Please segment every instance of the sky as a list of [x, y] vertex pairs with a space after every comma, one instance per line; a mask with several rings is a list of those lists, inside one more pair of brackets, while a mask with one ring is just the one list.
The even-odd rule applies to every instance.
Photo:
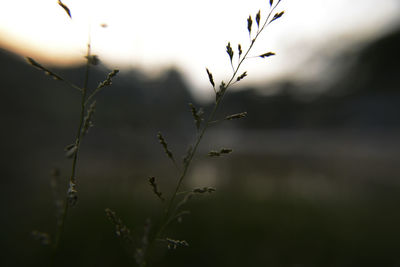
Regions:
[[[139, 67], [149, 75], [158, 75], [165, 68], [176, 68], [184, 74], [187, 83], [200, 95], [210, 89], [205, 68], [209, 68], [217, 82], [228, 79], [232, 73], [228, 55], [224, 49], [229, 41], [235, 49], [239, 42], [244, 49], [249, 45], [249, 37], [247, 29], [247, 19], [250, 14], [253, 18], [260, 9], [262, 19], [269, 13], [269, 0], [204, 0], [200, 1], [180, 0], [148, 0], [144, 1], [130, 0], [64, 0], [63, 3], [69, 7], [72, 15], [72, 20], [55, 0], [0, 0], [0, 46], [25, 56], [33, 57], [42, 63], [53, 65], [64, 65], [81, 63], [86, 52], [86, 45], [90, 36], [93, 52], [99, 56], [101, 60], [111, 68]], [[255, 56], [272, 50], [277, 55], [268, 59], [254, 58], [246, 61], [242, 68], [249, 75], [244, 82], [249, 84], [261, 81], [271, 81], [286, 77], [297, 79], [309, 79], [320, 71], [322, 59], [327, 58], [353, 44], [361, 43], [385, 32], [389, 28], [399, 22], [400, 1], [396, 0], [282, 0], [276, 11], [285, 11], [285, 15], [265, 30], [257, 42], [251, 55]], [[321, 60], [312, 60], [310, 65], [310, 58], [320, 58]], [[307, 62], [307, 68], [302, 67]]]

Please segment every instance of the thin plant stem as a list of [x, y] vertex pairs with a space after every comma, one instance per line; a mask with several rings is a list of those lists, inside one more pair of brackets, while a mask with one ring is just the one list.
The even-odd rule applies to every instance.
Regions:
[[[91, 50], [90, 43], [88, 43], [87, 48], [87, 58], [85, 74], [84, 83], [83, 87], [80, 89], [81, 93], [81, 106], [79, 123], [75, 142], [76, 150], [73, 157], [72, 161], [71, 174], [67, 184], [68, 189], [71, 183], [76, 184], [76, 171], [78, 159], [79, 150], [82, 137], [82, 129], [84, 121], [86, 104], [86, 98], [88, 86], [89, 76], [90, 62]], [[53, 245], [54, 254], [56, 254], [58, 250], [60, 241], [62, 237], [66, 220], [69, 207], [68, 194], [67, 194], [64, 201], [64, 207], [63, 207], [61, 220], [58, 223], [57, 231], [55, 236], [54, 247]]]

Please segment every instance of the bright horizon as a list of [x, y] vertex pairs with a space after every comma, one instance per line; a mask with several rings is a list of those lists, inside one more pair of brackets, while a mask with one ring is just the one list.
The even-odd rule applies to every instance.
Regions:
[[[24, 56], [30, 56], [45, 64], [64, 65], [82, 63], [90, 32], [93, 53], [99, 55], [100, 59], [111, 68], [122, 68], [133, 67], [142, 69], [151, 74], [157, 74], [164, 68], [174, 67], [183, 72], [190, 86], [201, 94], [204, 88], [208, 88], [208, 81], [205, 71], [206, 66], [212, 71], [217, 81], [227, 78], [232, 73], [225, 47], [229, 41], [235, 49], [240, 42], [245, 49], [249, 43], [246, 20], [250, 14], [254, 18], [260, 7], [262, 18], [266, 16], [269, 10], [269, 1], [263, 0], [240, 1], [236, 0], [206, 0], [193, 2], [185, 0], [173, 0], [167, 1], [157, 0], [140, 2], [123, 0], [104, 1], [98, 0], [62, 1], [71, 9], [72, 21], [55, 0], [26, 0], [12, 1], [0, 0], [0, 46]], [[346, 46], [367, 40], [384, 31], [399, 21], [400, 2], [396, 0], [387, 0], [378, 2], [373, 0], [302, 0], [283, 0], [276, 11], [285, 10], [285, 16], [266, 30], [257, 43], [252, 56], [271, 51], [276, 52], [277, 56], [266, 59], [256, 59], [247, 61], [242, 70], [247, 70], [252, 82], [272, 80], [287, 76], [307, 77], [313, 75], [318, 64], [299, 73], [299, 65], [317, 56], [328, 57]]]

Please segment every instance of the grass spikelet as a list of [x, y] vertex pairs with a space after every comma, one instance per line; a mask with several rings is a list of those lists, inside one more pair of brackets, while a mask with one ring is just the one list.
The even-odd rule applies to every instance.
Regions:
[[63, 1], [58, 0], [58, 5], [59, 5], [64, 9], [68, 16], [72, 19], [72, 17], [70, 9], [63, 3], [61, 2]]
[[78, 193], [76, 189], [76, 183], [74, 181], [70, 181], [69, 183], [69, 187], [67, 192], [68, 202], [71, 207], [75, 206], [78, 200]]
[[96, 109], [96, 101], [94, 101], [90, 106], [87, 112], [87, 115], [85, 116], [82, 131], [82, 136], [85, 136], [88, 132], [91, 127], [93, 127], [93, 116]]
[[208, 156], [213, 157], [218, 157], [224, 154], [229, 154], [233, 152], [233, 150], [231, 149], [225, 148], [223, 148], [218, 151], [213, 150], [208, 153]]
[[152, 188], [153, 192], [161, 201], [165, 201], [166, 200], [162, 197], [162, 193], [158, 190], [158, 185], [157, 185], [155, 177], [149, 177], [148, 182], [149, 180], [149, 183]]
[[168, 149], [168, 145], [165, 140], [165, 139], [161, 133], [160, 131], [157, 135], [159, 142], [162, 146], [164, 149], [164, 151], [169, 158], [174, 161], [174, 157], [172, 152]]
[[216, 191], [216, 189], [211, 187], [204, 187], [202, 188], [197, 188], [193, 189], [193, 192], [196, 193], [201, 194], [208, 193], [212, 193]]
[[256, 15], [256, 20], [257, 26], [259, 29], [261, 16], [261, 11], [260, 9]]
[[271, 23], [276, 20], [280, 18], [284, 15], [285, 12], [283, 10], [282, 12], [276, 13], [270, 22]]
[[209, 79], [210, 82], [213, 87], [213, 88], [215, 92], [215, 85], [212, 73], [207, 69], [209, 68], [206, 68], [206, 69]]
[[204, 120], [202, 116], [203, 116], [204, 112], [202, 108], [201, 108], [197, 110], [195, 106], [191, 103], [189, 103], [190, 109], [191, 107], [191, 112], [195, 122], [197, 130], [199, 130], [202, 122]]
[[108, 74], [105, 80], [99, 83], [99, 84], [93, 91], [90, 96], [88, 96], [85, 102], [85, 105], [92, 99], [104, 88], [112, 85], [112, 79], [119, 73], [119, 69], [115, 69], [109, 73]]
[[113, 71], [108, 74], [106, 79], [103, 82], [99, 83], [98, 87], [95, 89], [100, 89], [107, 86], [111, 86], [112, 84], [112, 78], [116, 76], [119, 72], [119, 70], [118, 69], [114, 69]]
[[63, 81], [64, 79], [58, 75], [48, 69], [44, 67], [33, 59], [34, 58], [26, 57], [27, 62], [34, 67], [40, 70], [41, 70], [47, 75], [51, 76], [53, 79]]
[[244, 72], [244, 73], [239, 76], [238, 76], [236, 81], [238, 82], [245, 78], [247, 75], [247, 71]]
[[216, 94], [216, 102], [218, 102], [222, 99], [221, 98], [224, 94], [227, 88], [226, 85], [224, 81], [222, 81], [220, 85], [219, 90]]
[[184, 240], [175, 240], [170, 238], [166, 238], [165, 240], [167, 243], [168, 250], [169, 249], [174, 249], [174, 250], [178, 248], [179, 247], [187, 247], [190, 245]]
[[234, 52], [231, 46], [230, 42], [228, 42], [228, 45], [226, 47], [226, 52], [228, 53], [230, 60], [232, 68], [233, 69], [234, 69], [233, 64], [233, 58]]
[[240, 112], [242, 113], [233, 114], [225, 117], [225, 120], [229, 120], [242, 119], [246, 117], [247, 116], [247, 112]]
[[220, 153], [217, 151], [211, 150], [208, 154], [208, 156], [212, 157], [216, 157], [220, 156]]
[[247, 28], [249, 33], [249, 37], [251, 35], [252, 25], [253, 21], [252, 20], [251, 15], [250, 15], [247, 20]]
[[265, 53], [261, 55], [259, 55], [259, 57], [264, 58], [276, 55], [274, 52], [269, 52]]
[[121, 219], [117, 216], [115, 212], [108, 208], [106, 208], [105, 211], [107, 217], [115, 227], [115, 234], [124, 241], [129, 243], [132, 242], [131, 232], [129, 228], [125, 225], [123, 223]]
[[223, 148], [220, 150], [220, 154], [229, 154], [233, 152], [233, 150], [228, 148]]

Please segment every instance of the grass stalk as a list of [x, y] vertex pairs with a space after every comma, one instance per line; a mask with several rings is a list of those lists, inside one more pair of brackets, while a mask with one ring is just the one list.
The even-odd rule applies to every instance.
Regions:
[[[53, 240], [49, 234], [33, 230], [32, 234], [45, 245], [51, 245], [52, 250], [51, 259], [52, 266], [56, 266], [56, 260], [60, 245], [63, 235], [69, 209], [75, 205], [78, 199], [76, 190], [77, 178], [76, 174], [81, 143], [83, 138], [87, 133], [90, 127], [93, 126], [92, 119], [95, 112], [96, 101], [92, 99], [105, 87], [112, 85], [112, 78], [118, 74], [119, 70], [115, 69], [107, 75], [106, 79], [100, 83], [93, 90], [89, 90], [89, 74], [91, 65], [97, 65], [99, 62], [97, 55], [92, 55], [91, 50], [90, 28], [89, 31], [89, 38], [87, 46], [86, 59], [86, 63], [83, 86], [81, 87], [65, 79], [61, 76], [40, 64], [30, 57], [26, 57], [27, 62], [32, 66], [40, 70], [53, 79], [64, 82], [71, 87], [80, 91], [80, 107], [77, 131], [74, 143], [66, 147], [66, 157], [72, 158], [70, 175], [67, 181], [65, 195], [59, 198], [65, 199], [57, 210], [57, 223]], [[72, 20], [70, 9], [61, 1], [57, 2], [65, 11]], [[59, 200], [55, 193], [55, 201]]]
[[[154, 248], [154, 243], [159, 240], [164, 240], [163, 236], [169, 223], [171, 223], [179, 210], [174, 205], [181, 189], [184, 181], [187, 176], [188, 171], [195, 156], [202, 140], [209, 127], [213, 125], [216, 121], [215, 118], [217, 112], [228, 89], [241, 79], [235, 80], [244, 61], [249, 58], [249, 54], [260, 35], [265, 29], [274, 19], [270, 19], [275, 10], [282, 1], [278, 1], [276, 5], [272, 6], [262, 26], [257, 31], [249, 46], [242, 57], [240, 57], [235, 68], [232, 62], [232, 57], [230, 54], [231, 60], [231, 64], [233, 72], [226, 85], [222, 84], [219, 92], [215, 91], [215, 86], [212, 80], [212, 84], [217, 97], [209, 116], [198, 133], [191, 150], [180, 174], [175, 188], [166, 206], [163, 218], [158, 229], [150, 242], [150, 248], [147, 257], [151, 257], [151, 252]], [[141, 266], [146, 266], [146, 263], [142, 263]], [[210, 74], [207, 68], [208, 75]], [[229, 48], [230, 44], [228, 44]]]
[[[82, 88], [80, 89], [81, 95], [80, 115], [79, 122], [77, 129], [76, 140], [75, 142], [76, 150], [73, 156], [71, 167], [71, 174], [68, 182], [67, 186], [68, 190], [71, 184], [76, 184], [76, 172], [78, 159], [82, 137], [82, 129], [84, 121], [85, 116], [86, 104], [86, 98], [88, 86], [90, 65], [91, 47], [90, 43], [88, 43], [87, 48], [86, 62], [84, 83]], [[63, 234], [68, 212], [70, 206], [68, 193], [67, 191], [65, 196], [61, 219], [58, 223], [53, 246], [54, 256], [55, 257], [58, 251], [61, 238]]]
[[[179, 209], [195, 194], [210, 193], [216, 190], [210, 187], [199, 188], [188, 191], [181, 191], [185, 180], [202, 141], [209, 127], [224, 120], [230, 120], [243, 118], [247, 115], [247, 111], [226, 116], [223, 120], [216, 119], [217, 112], [220, 108], [226, 92], [235, 84], [242, 80], [247, 76], [247, 72], [239, 73], [245, 60], [254, 57], [249, 55], [260, 35], [272, 22], [283, 16], [284, 12], [277, 13], [272, 17], [281, 0], [276, 1], [270, 0], [270, 8], [267, 16], [261, 25], [261, 10], [256, 14], [257, 31], [252, 33], [252, 27], [253, 21], [250, 15], [247, 21], [247, 28], [249, 33], [250, 41], [247, 50], [243, 53], [242, 46], [238, 43], [238, 60], [234, 59], [234, 53], [230, 41], [226, 47], [232, 69], [232, 74], [228, 78], [227, 83], [221, 82], [219, 89], [216, 88], [212, 74], [208, 69], [206, 69], [208, 76], [216, 97], [214, 104], [206, 120], [203, 120], [203, 109], [197, 110], [193, 104], [189, 104], [193, 117], [195, 121], [197, 130], [195, 139], [184, 158], [182, 168], [179, 167], [163, 136], [159, 132], [158, 137], [160, 143], [163, 147], [166, 154], [172, 161], [178, 172], [176, 183], [170, 197], [165, 200], [158, 188], [155, 177], [150, 177], [149, 182], [153, 189], [153, 193], [162, 201], [164, 209], [161, 219], [156, 227], [152, 228], [151, 234], [149, 234], [149, 224], [147, 224], [144, 237], [133, 254], [138, 266], [143, 267], [147, 266], [154, 253], [156, 242], [160, 241], [166, 243], [169, 249], [175, 249], [182, 246], [189, 246], [185, 240], [175, 240], [165, 236], [166, 229], [172, 221], [179, 220], [180, 216], [190, 213]], [[124, 235], [129, 235], [129, 231], [121, 234], [120, 229], [128, 229], [119, 218], [116, 220], [116, 213], [106, 208], [106, 215], [114, 225], [118, 236], [123, 239]], [[218, 151], [210, 151], [208, 156], [218, 156], [231, 153], [232, 149], [224, 148]], [[256, 57], [265, 58], [276, 54], [272, 52], [268, 52]], [[178, 195], [182, 199], [178, 202]]]

